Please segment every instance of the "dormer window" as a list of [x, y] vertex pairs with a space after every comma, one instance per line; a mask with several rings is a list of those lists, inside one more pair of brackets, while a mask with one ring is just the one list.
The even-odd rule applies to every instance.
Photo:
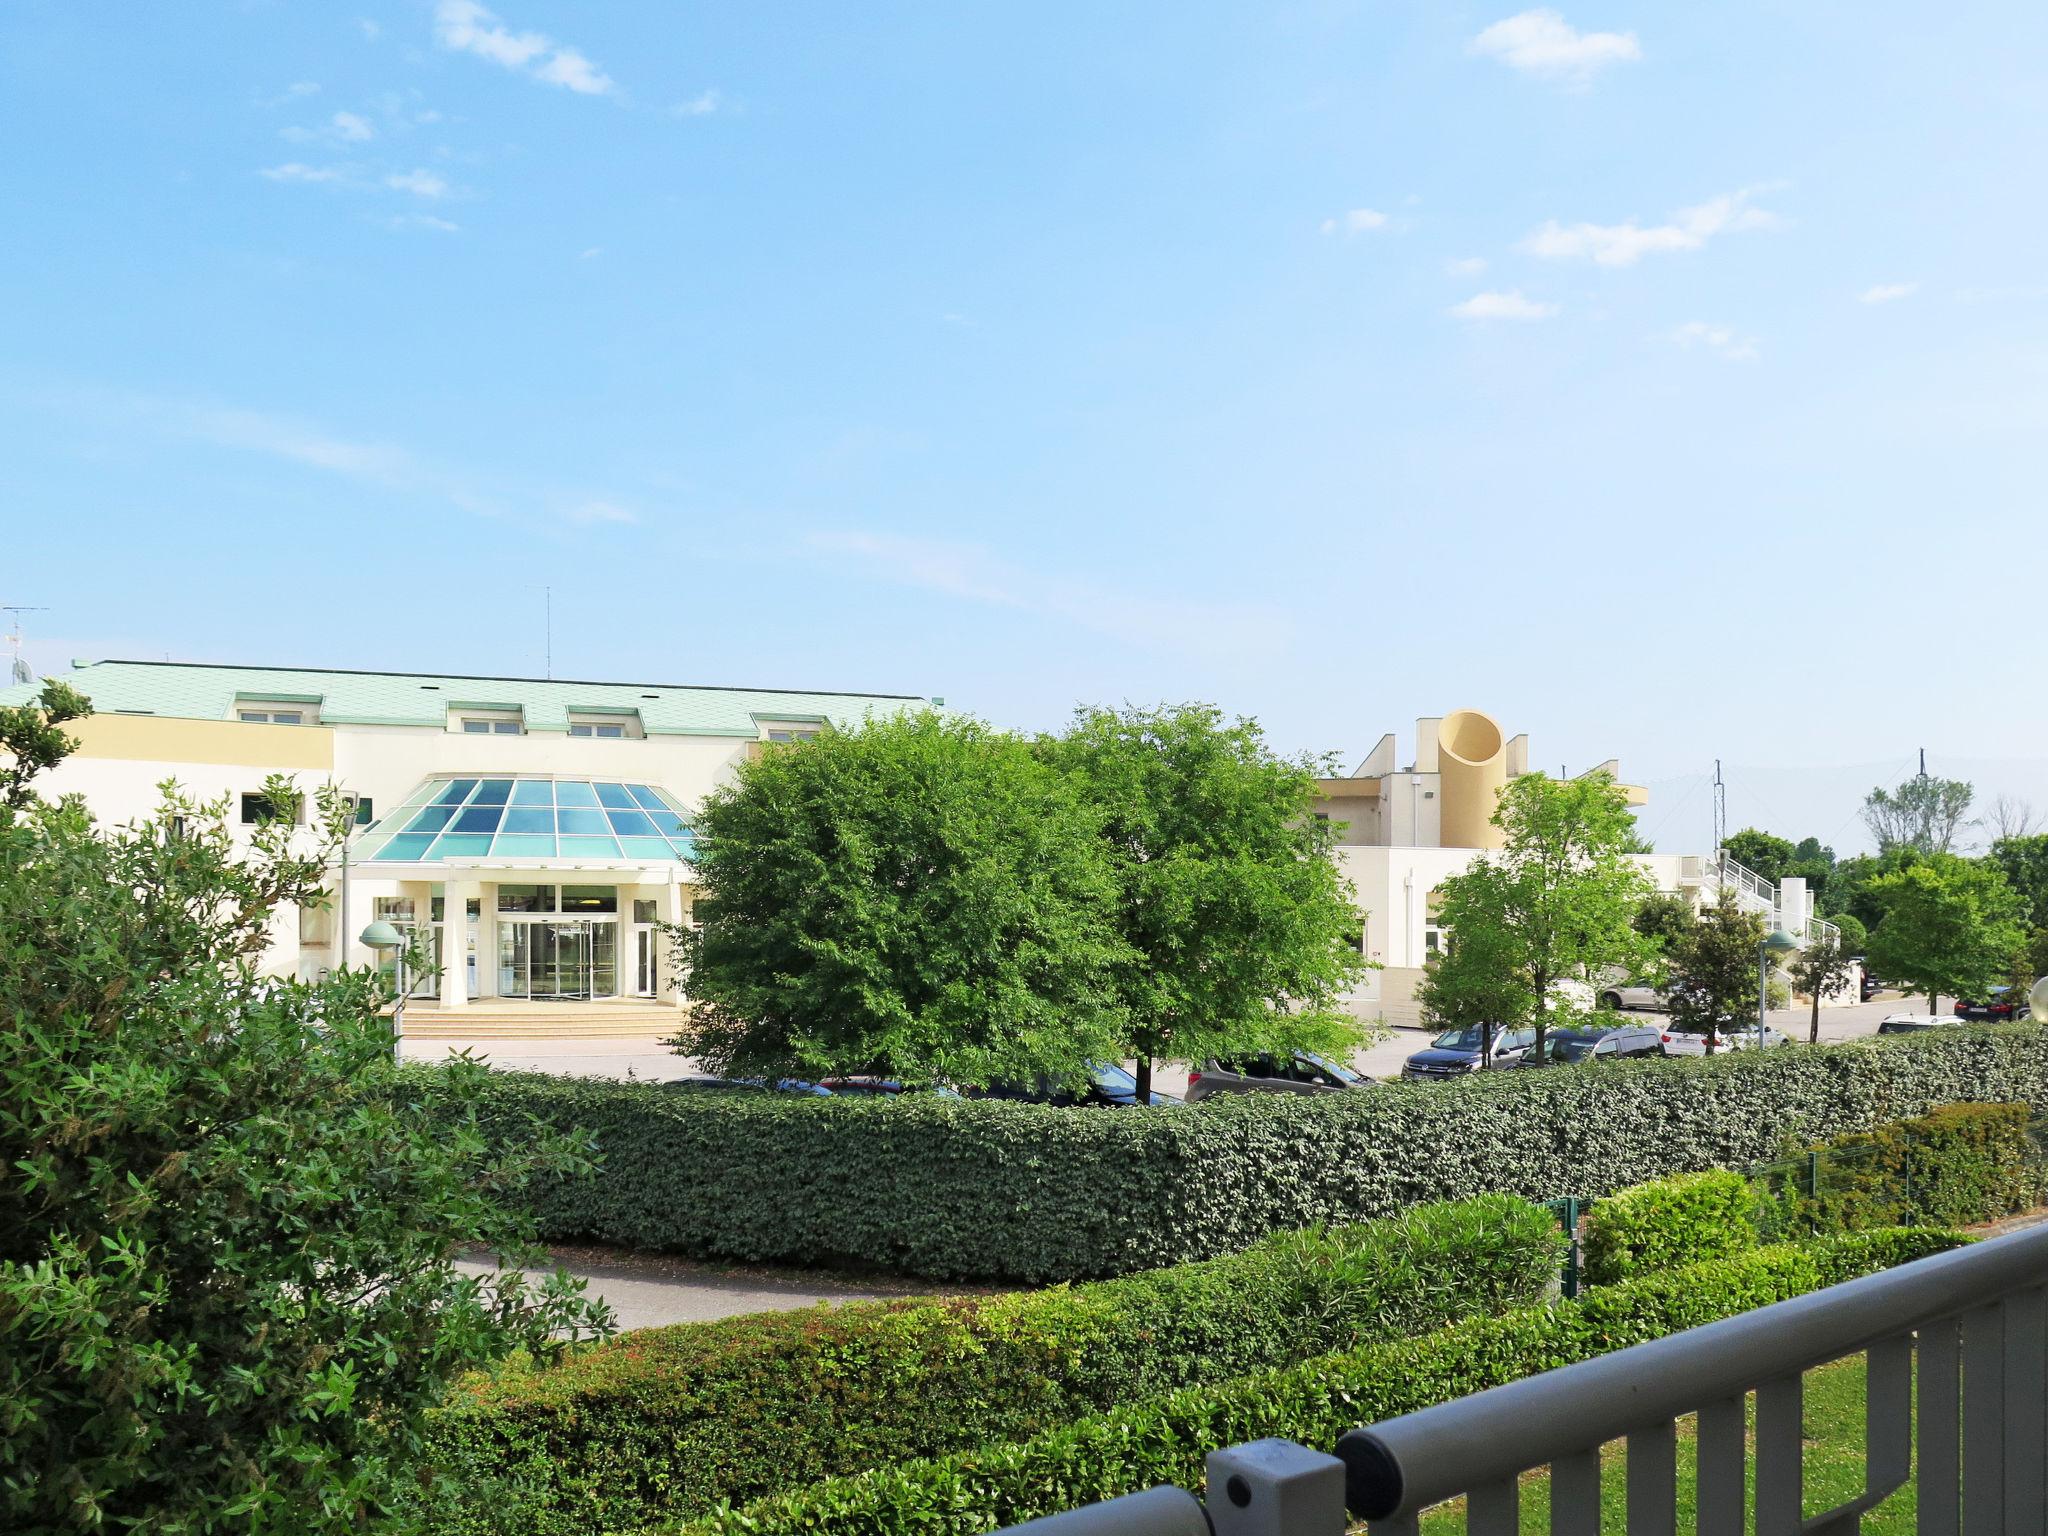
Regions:
[[526, 733], [522, 711], [515, 709], [458, 708], [451, 711], [455, 729], [466, 735], [522, 735]]
[[238, 698], [235, 707], [235, 717], [239, 722], [295, 726], [317, 724], [317, 705], [301, 700]]
[[644, 732], [637, 711], [607, 712], [571, 712], [568, 718], [568, 734], [572, 737], [614, 739], [642, 739]]
[[777, 719], [757, 717], [762, 740], [773, 743], [796, 743], [814, 740], [825, 728], [823, 721], [816, 719]]

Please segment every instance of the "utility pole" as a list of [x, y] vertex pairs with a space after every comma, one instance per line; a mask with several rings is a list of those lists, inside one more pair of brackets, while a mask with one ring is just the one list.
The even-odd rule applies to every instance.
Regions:
[[1726, 802], [1721, 760], [1715, 759], [1713, 786], [1713, 841], [1717, 853], [1726, 845]]

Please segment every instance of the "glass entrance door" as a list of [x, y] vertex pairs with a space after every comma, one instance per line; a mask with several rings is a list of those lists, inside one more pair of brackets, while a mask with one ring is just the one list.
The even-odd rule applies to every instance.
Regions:
[[569, 918], [502, 920], [499, 926], [499, 996], [540, 1000], [580, 1000], [617, 994], [617, 923]]

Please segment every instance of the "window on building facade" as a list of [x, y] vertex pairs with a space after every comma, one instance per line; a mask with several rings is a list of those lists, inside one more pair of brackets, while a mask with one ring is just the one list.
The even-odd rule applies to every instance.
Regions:
[[768, 729], [765, 733], [766, 741], [782, 743], [808, 741], [816, 738], [819, 734], [819, 728], [814, 726], [776, 726]]
[[357, 796], [354, 800], [353, 823], [358, 826], [367, 826], [375, 821], [373, 798], [366, 796]]
[[[244, 792], [240, 799], [240, 820], [243, 825], [253, 825], [277, 818], [277, 808], [268, 796], [259, 792]], [[303, 803], [302, 801], [294, 818], [295, 822], [303, 822]]]
[[636, 711], [615, 711], [595, 709], [584, 711], [572, 710], [568, 713], [568, 733], [575, 737], [618, 739], [641, 739], [644, 735], [642, 723]]
[[244, 723], [266, 723], [295, 726], [304, 724], [306, 718], [304, 709], [253, 709], [243, 708], [237, 710], [237, 718]]
[[466, 717], [461, 721], [462, 731], [466, 734], [524, 735], [524, 726], [519, 720], [498, 718]]

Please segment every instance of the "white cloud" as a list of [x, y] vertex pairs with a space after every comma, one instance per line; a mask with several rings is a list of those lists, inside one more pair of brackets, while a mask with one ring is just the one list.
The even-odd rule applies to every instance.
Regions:
[[382, 34], [381, 25], [375, 20], [368, 18], [359, 18], [357, 24], [364, 38], [368, 42], [374, 43], [379, 40]]
[[1340, 216], [1323, 219], [1320, 230], [1325, 234], [1341, 233], [1351, 235], [1385, 228], [1389, 222], [1388, 215], [1367, 206], [1350, 210]]
[[1484, 321], [1492, 320], [1538, 321], [1553, 317], [1560, 312], [1560, 306], [1555, 303], [1531, 300], [1518, 289], [1498, 292], [1483, 292], [1450, 308], [1449, 314], [1460, 319]]
[[258, 104], [269, 109], [297, 101], [318, 93], [321, 88], [318, 83], [310, 81], [299, 81], [291, 84], [275, 96], [260, 99]]
[[446, 180], [434, 172], [417, 168], [412, 171], [387, 175], [384, 179], [385, 185], [393, 189], [410, 193], [428, 199], [438, 198], [445, 195], [449, 189]]
[[375, 130], [366, 118], [354, 113], [342, 111], [335, 113], [330, 120], [331, 131], [338, 137], [348, 142], [363, 142], [375, 137]]
[[337, 181], [342, 174], [337, 169], [329, 167], [314, 167], [298, 162], [289, 162], [263, 169], [260, 173], [264, 178], [279, 182], [298, 183], [318, 183]]
[[591, 523], [636, 524], [639, 520], [638, 515], [629, 509], [610, 502], [599, 500], [590, 500], [578, 504], [569, 511], [569, 517], [576, 522]]
[[1453, 258], [1446, 262], [1445, 269], [1449, 274], [1464, 276], [1476, 275], [1486, 270], [1488, 263], [1484, 257]]
[[856, 558], [873, 578], [1038, 617], [1067, 629], [1084, 629], [1151, 649], [1197, 654], [1236, 665], [1273, 661], [1290, 649], [1298, 626], [1288, 613], [1261, 605], [1167, 600], [1078, 578], [1039, 573], [1010, 562], [982, 547], [865, 531], [815, 533], [807, 541], [813, 551], [839, 559]]
[[1670, 339], [1684, 350], [1702, 349], [1729, 361], [1753, 361], [1760, 355], [1755, 337], [1740, 337], [1726, 326], [1693, 320], [1678, 327], [1670, 334]]
[[1469, 47], [1474, 53], [1496, 59], [1524, 73], [1583, 87], [1601, 70], [1613, 64], [1639, 60], [1642, 55], [1635, 33], [1580, 32], [1570, 26], [1556, 9], [1535, 8], [1491, 24], [1475, 37]]
[[1601, 266], [1630, 266], [1647, 254], [1667, 254], [1700, 249], [1716, 235], [1775, 227], [1779, 221], [1769, 211], [1753, 206], [1751, 200], [1762, 188], [1745, 188], [1678, 211], [1665, 223], [1645, 226], [1633, 220], [1614, 225], [1583, 224], [1563, 225], [1551, 219], [1520, 242], [1519, 250], [1548, 259], [1589, 259]]
[[1868, 287], [1858, 295], [1859, 302], [1866, 304], [1881, 304], [1897, 301], [1911, 296], [1920, 287], [1916, 281], [1904, 283], [1878, 284]]
[[420, 213], [393, 216], [385, 220], [386, 227], [396, 230], [419, 228], [442, 233], [459, 232], [461, 226], [451, 221], [437, 216]]
[[593, 246], [582, 250], [579, 254], [579, 260], [594, 260], [602, 254], [603, 247]]
[[436, 37], [443, 47], [472, 54], [501, 66], [581, 94], [605, 95], [615, 90], [615, 83], [578, 49], [558, 44], [542, 32], [512, 32], [478, 0], [438, 0], [435, 16]]
[[671, 109], [672, 116], [691, 117], [711, 115], [721, 110], [723, 99], [721, 93], [715, 89], [707, 89], [695, 97], [675, 104]]

